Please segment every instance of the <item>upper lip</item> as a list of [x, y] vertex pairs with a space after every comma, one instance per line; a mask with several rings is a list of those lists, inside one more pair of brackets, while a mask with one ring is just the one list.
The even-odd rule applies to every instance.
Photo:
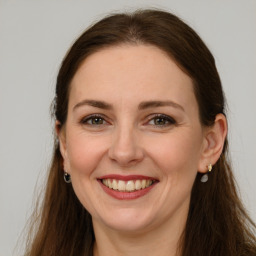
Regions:
[[100, 180], [107, 179], [113, 179], [126, 181], [133, 180], [155, 180], [155, 181], [159, 180], [154, 177], [147, 176], [141, 175], [124, 175], [108, 174], [110, 175], [106, 175], [96, 178]]

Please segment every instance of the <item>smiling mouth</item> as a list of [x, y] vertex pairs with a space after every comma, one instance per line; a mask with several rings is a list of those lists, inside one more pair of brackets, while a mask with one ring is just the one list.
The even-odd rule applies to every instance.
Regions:
[[102, 184], [103, 184], [107, 187], [113, 190], [123, 192], [133, 192], [141, 190], [149, 187], [153, 185], [156, 181], [157, 180], [151, 180], [145, 179], [139, 180], [141, 179], [135, 180], [128, 180], [128, 181], [113, 179], [108, 178], [106, 179], [101, 179]]

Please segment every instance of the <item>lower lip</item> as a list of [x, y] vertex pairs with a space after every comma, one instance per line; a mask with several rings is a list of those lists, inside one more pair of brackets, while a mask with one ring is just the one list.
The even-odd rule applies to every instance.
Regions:
[[144, 189], [139, 190], [132, 192], [124, 192], [111, 189], [104, 185], [101, 181], [102, 180], [98, 180], [98, 181], [105, 192], [109, 195], [116, 199], [121, 200], [131, 200], [139, 198], [147, 194], [150, 190], [154, 188], [154, 186], [158, 183], [156, 182], [154, 183], [148, 187]]

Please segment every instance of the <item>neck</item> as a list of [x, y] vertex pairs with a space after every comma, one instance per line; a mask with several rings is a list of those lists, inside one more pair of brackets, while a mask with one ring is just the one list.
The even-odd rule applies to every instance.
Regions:
[[108, 227], [97, 221], [93, 220], [94, 231], [95, 235], [94, 256], [139, 256], [143, 255], [158, 256], [177, 256], [181, 255], [179, 251], [179, 246], [182, 234], [184, 230], [186, 222], [187, 216], [187, 210], [174, 218], [168, 220], [162, 225], [156, 226], [150, 229], [149, 228], [139, 232], [127, 232], [114, 230]]

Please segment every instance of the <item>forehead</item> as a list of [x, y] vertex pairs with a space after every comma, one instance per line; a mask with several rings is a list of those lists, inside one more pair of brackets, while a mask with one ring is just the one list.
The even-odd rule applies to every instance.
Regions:
[[183, 104], [191, 99], [195, 100], [193, 89], [193, 84], [191, 78], [185, 74], [167, 54], [155, 46], [145, 45], [121, 45], [103, 49], [93, 54], [86, 58], [77, 71], [71, 83], [70, 100], [72, 104], [84, 98], [97, 98], [100, 100], [106, 99], [115, 101], [117, 97], [123, 101], [131, 99], [136, 100], [152, 100], [159, 97], [163, 100], [169, 100], [170, 97], [174, 98]]

